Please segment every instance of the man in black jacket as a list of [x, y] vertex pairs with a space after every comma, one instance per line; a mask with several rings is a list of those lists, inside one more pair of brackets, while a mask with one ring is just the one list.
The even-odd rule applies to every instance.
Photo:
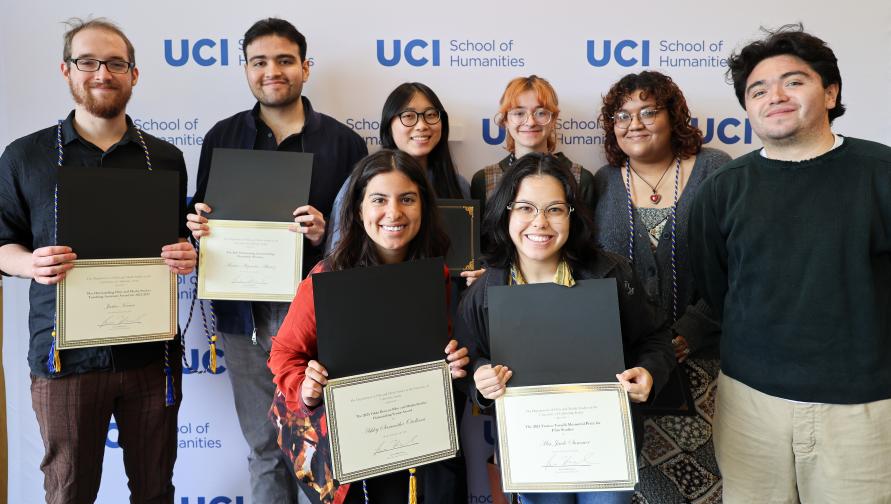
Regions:
[[[228, 148], [306, 152], [313, 153], [313, 170], [309, 194], [309, 204], [295, 209], [295, 231], [305, 234], [303, 273], [308, 273], [321, 258], [326, 221], [338, 190], [350, 174], [355, 163], [367, 154], [367, 147], [359, 135], [329, 116], [316, 112], [307, 98], [301, 96], [303, 85], [310, 76], [310, 63], [306, 58], [306, 39], [289, 21], [270, 18], [258, 21], [246, 32], [243, 44], [247, 82], [257, 102], [253, 109], [241, 112], [219, 122], [205, 136], [200, 156], [196, 192], [193, 198], [194, 212], [188, 215], [188, 226], [196, 239], [207, 233], [206, 216], [213, 208], [204, 202], [214, 148]], [[289, 303], [216, 301], [214, 306], [241, 429], [250, 448], [249, 462], [253, 502], [296, 502], [298, 493], [295, 480], [277, 444], [277, 434], [267, 417], [275, 389], [271, 374], [266, 365], [271, 345], [271, 339], [277, 332], [288, 309]]]
[[722, 319], [721, 362], [714, 429], [716, 455], [724, 481], [724, 502], [891, 502], [891, 368], [891, 168], [891, 149], [881, 144], [835, 134], [830, 123], [845, 112], [841, 100], [842, 83], [835, 55], [825, 42], [802, 31], [800, 26], [789, 26], [772, 33], [731, 56], [728, 63], [736, 94], [764, 147], [724, 165], [702, 184], [693, 206], [689, 224], [691, 262], [698, 285], [709, 304]]

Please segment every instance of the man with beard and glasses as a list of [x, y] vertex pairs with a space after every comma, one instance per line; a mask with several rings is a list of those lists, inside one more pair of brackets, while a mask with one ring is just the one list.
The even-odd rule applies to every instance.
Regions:
[[[55, 241], [54, 193], [59, 165], [164, 170], [175, 171], [179, 177], [181, 215], [185, 215], [186, 169], [182, 154], [176, 147], [138, 130], [124, 111], [139, 76], [132, 44], [117, 26], [103, 18], [86, 21], [72, 19], [65, 34], [61, 71], [75, 100], [75, 108], [64, 121], [12, 142], [0, 156], [0, 269], [4, 274], [31, 279], [29, 324], [30, 328], [29, 360], [32, 402], [46, 450], [41, 464], [47, 503], [94, 502], [99, 488], [106, 439], [111, 415], [115, 416], [132, 503], [173, 503], [174, 495], [172, 476], [176, 453], [177, 417], [180, 402], [181, 374], [179, 342], [135, 344], [62, 350], [56, 363], [52, 349], [57, 284], [73, 266], [77, 251]], [[173, 273], [187, 274], [194, 270], [196, 251], [184, 240], [162, 247], [160, 254]], [[173, 378], [171, 391], [165, 377], [165, 346]], [[108, 229], [108, 240], [120, 239], [119, 230]], [[175, 394], [168, 406], [168, 392]], [[188, 232], [181, 226], [181, 237]]]
[[[217, 123], [205, 136], [200, 156], [196, 192], [193, 198], [194, 211], [188, 215], [188, 226], [196, 240], [208, 232], [206, 215], [213, 210], [204, 200], [211, 169], [211, 160], [214, 148], [229, 148], [313, 153], [313, 167], [308, 204], [295, 209], [293, 230], [305, 234], [308, 242], [304, 247], [303, 268], [304, 276], [321, 259], [326, 220], [338, 191], [357, 161], [367, 155], [367, 147], [360, 136], [333, 118], [315, 111], [307, 98], [301, 96], [302, 89], [310, 74], [310, 62], [306, 60], [307, 40], [290, 22], [281, 19], [270, 18], [258, 21], [246, 31], [243, 42], [246, 79], [257, 102], [252, 109], [240, 112]], [[296, 480], [277, 442], [277, 432], [267, 417], [275, 389], [267, 364], [272, 338], [277, 332], [288, 310], [289, 303], [217, 301], [213, 305], [225, 355], [239, 423], [250, 450], [248, 458], [253, 502], [296, 503], [298, 494]]]

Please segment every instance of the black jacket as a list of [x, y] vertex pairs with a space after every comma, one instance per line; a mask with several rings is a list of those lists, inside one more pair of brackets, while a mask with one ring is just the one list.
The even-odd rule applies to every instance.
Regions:
[[[367, 155], [367, 147], [363, 139], [347, 126], [328, 116], [315, 111], [306, 97], [302, 97], [305, 117], [305, 124], [295, 143], [289, 138], [282, 142], [282, 149], [313, 153], [313, 169], [308, 202], [323, 214], [326, 220], [330, 220], [331, 208], [337, 192], [352, 172], [356, 162]], [[240, 112], [217, 123], [205, 136], [200, 155], [195, 194], [192, 199], [190, 212], [194, 213], [194, 203], [204, 201], [211, 168], [211, 160], [214, 148], [256, 149], [258, 129], [267, 127], [259, 120], [259, 102], [253, 109]], [[244, 334], [250, 334], [253, 329], [249, 303], [233, 301], [215, 301], [214, 306], [220, 331]], [[304, 277], [322, 257], [322, 246], [314, 247], [305, 241], [303, 269]]]

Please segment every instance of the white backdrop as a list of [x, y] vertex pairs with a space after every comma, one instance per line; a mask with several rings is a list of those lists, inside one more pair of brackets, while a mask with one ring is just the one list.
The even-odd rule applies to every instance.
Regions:
[[[710, 144], [736, 156], [758, 147], [730, 86], [723, 80], [724, 60], [731, 50], [760, 35], [758, 28], [803, 20], [806, 29], [830, 42], [840, 61], [848, 111], [833, 127], [839, 133], [890, 143], [891, 92], [891, 3], [875, 0], [847, 4], [810, 0], [754, 0], [738, 4], [681, 0], [629, 4], [618, 2], [472, 2], [460, 0], [444, 3], [333, 1], [272, 2], [252, 7], [247, 2], [161, 1], [136, 3], [107, 0], [86, 0], [79, 2], [4, 2], [0, 19], [0, 146], [65, 117], [73, 105], [59, 70], [64, 19], [73, 16], [105, 16], [120, 24], [134, 43], [141, 76], [128, 111], [148, 133], [167, 138], [183, 150], [189, 167], [191, 195], [202, 136], [217, 120], [254, 105], [241, 68], [241, 38], [248, 26], [261, 17], [278, 16], [291, 20], [308, 38], [312, 72], [304, 92], [318, 109], [352, 126], [374, 149], [381, 105], [393, 87], [406, 80], [425, 82], [437, 92], [451, 116], [451, 145], [460, 171], [468, 178], [478, 169], [503, 157], [499, 131], [489, 123], [507, 80], [532, 73], [548, 78], [560, 94], [562, 111], [558, 130], [567, 155], [593, 171], [603, 163], [600, 128], [596, 121], [601, 95], [623, 74], [652, 68], [669, 74], [679, 83]], [[249, 504], [246, 449], [237, 426], [225, 371], [219, 375], [189, 374], [184, 377], [185, 399], [180, 414], [180, 450], [176, 468], [177, 504]], [[9, 503], [35, 503], [43, 501], [39, 464], [43, 449], [30, 403], [27, 354], [27, 282], [14, 280], [5, 282], [3, 355], [6, 374], [9, 441]], [[112, 424], [99, 503], [127, 502], [126, 482]], [[481, 453], [491, 449], [490, 426], [479, 416], [463, 439]], [[481, 471], [473, 470], [470, 503], [491, 502]], [[187, 335], [188, 353], [204, 356], [207, 346], [199, 331]], [[188, 308], [190, 286], [181, 291], [183, 313]]]

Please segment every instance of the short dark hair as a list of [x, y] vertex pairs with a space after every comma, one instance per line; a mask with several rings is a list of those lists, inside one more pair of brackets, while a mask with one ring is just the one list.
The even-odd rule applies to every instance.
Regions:
[[92, 19], [71, 18], [64, 22], [68, 29], [63, 36], [64, 43], [63, 48], [63, 61], [68, 63], [72, 56], [71, 49], [73, 39], [76, 34], [86, 29], [93, 29], [104, 30], [116, 34], [124, 41], [127, 51], [127, 57], [129, 62], [135, 64], [135, 50], [130, 40], [116, 24], [105, 18], [100, 17]]
[[484, 256], [486, 264], [501, 268], [508, 268], [517, 258], [516, 248], [509, 234], [509, 223], [510, 213], [506, 208], [515, 198], [521, 182], [528, 176], [553, 176], [562, 186], [566, 196], [566, 202], [575, 209], [570, 214], [569, 236], [561, 252], [573, 270], [583, 269], [585, 265], [599, 250], [596, 243], [594, 222], [590, 211], [579, 196], [579, 188], [575, 178], [564, 162], [554, 155], [532, 152], [518, 159], [512, 168], [506, 171], [486, 206], [483, 224], [483, 231], [489, 238]]
[[420, 93], [428, 99], [434, 107], [440, 111], [441, 123], [441, 138], [431, 151], [427, 158], [427, 165], [432, 173], [434, 189], [438, 198], [463, 198], [448, 144], [449, 134], [449, 117], [442, 103], [432, 89], [419, 82], [407, 82], [400, 85], [391, 92], [383, 105], [380, 124], [380, 138], [382, 147], [388, 149], [397, 149], [391, 130], [391, 123], [405, 108], [416, 93]]
[[418, 186], [421, 208], [421, 225], [417, 234], [410, 244], [405, 260], [411, 260], [444, 256], [449, 248], [449, 239], [442, 227], [436, 202], [436, 196], [420, 164], [408, 154], [397, 150], [383, 149], [360, 160], [350, 177], [340, 217], [340, 225], [341, 239], [327, 259], [327, 269], [334, 271], [381, 264], [374, 244], [367, 235], [361, 218], [361, 206], [367, 186], [371, 179], [380, 174], [396, 171], [401, 172]]
[[745, 109], [745, 94], [746, 82], [753, 69], [763, 60], [774, 56], [789, 55], [799, 58], [807, 63], [821, 78], [824, 89], [833, 84], [838, 84], [838, 92], [835, 106], [828, 113], [830, 123], [845, 113], [845, 107], [842, 103], [842, 81], [835, 54], [823, 40], [805, 32], [801, 23], [784, 25], [775, 30], [761, 28], [767, 35], [764, 39], [752, 42], [744, 47], [737, 53], [732, 53], [728, 60], [727, 80], [733, 84], [739, 102]]
[[632, 73], [624, 76], [610, 88], [607, 94], [603, 97], [600, 118], [605, 132], [604, 147], [607, 160], [611, 166], [622, 166], [628, 158], [627, 154], [619, 147], [614, 128], [615, 123], [612, 117], [632, 95], [636, 91], [641, 91], [641, 98], [645, 100], [652, 98], [660, 108], [664, 108], [668, 112], [671, 131], [670, 143], [674, 156], [685, 159], [699, 153], [703, 143], [703, 133], [691, 124], [691, 115], [683, 93], [671, 77], [656, 71], [644, 71], [637, 74]]
[[295, 26], [286, 20], [278, 18], [265, 18], [254, 23], [245, 33], [242, 46], [245, 60], [247, 60], [247, 47], [256, 39], [261, 37], [273, 35], [285, 38], [291, 41], [299, 46], [301, 62], [306, 62], [307, 44], [305, 36], [299, 32]]

